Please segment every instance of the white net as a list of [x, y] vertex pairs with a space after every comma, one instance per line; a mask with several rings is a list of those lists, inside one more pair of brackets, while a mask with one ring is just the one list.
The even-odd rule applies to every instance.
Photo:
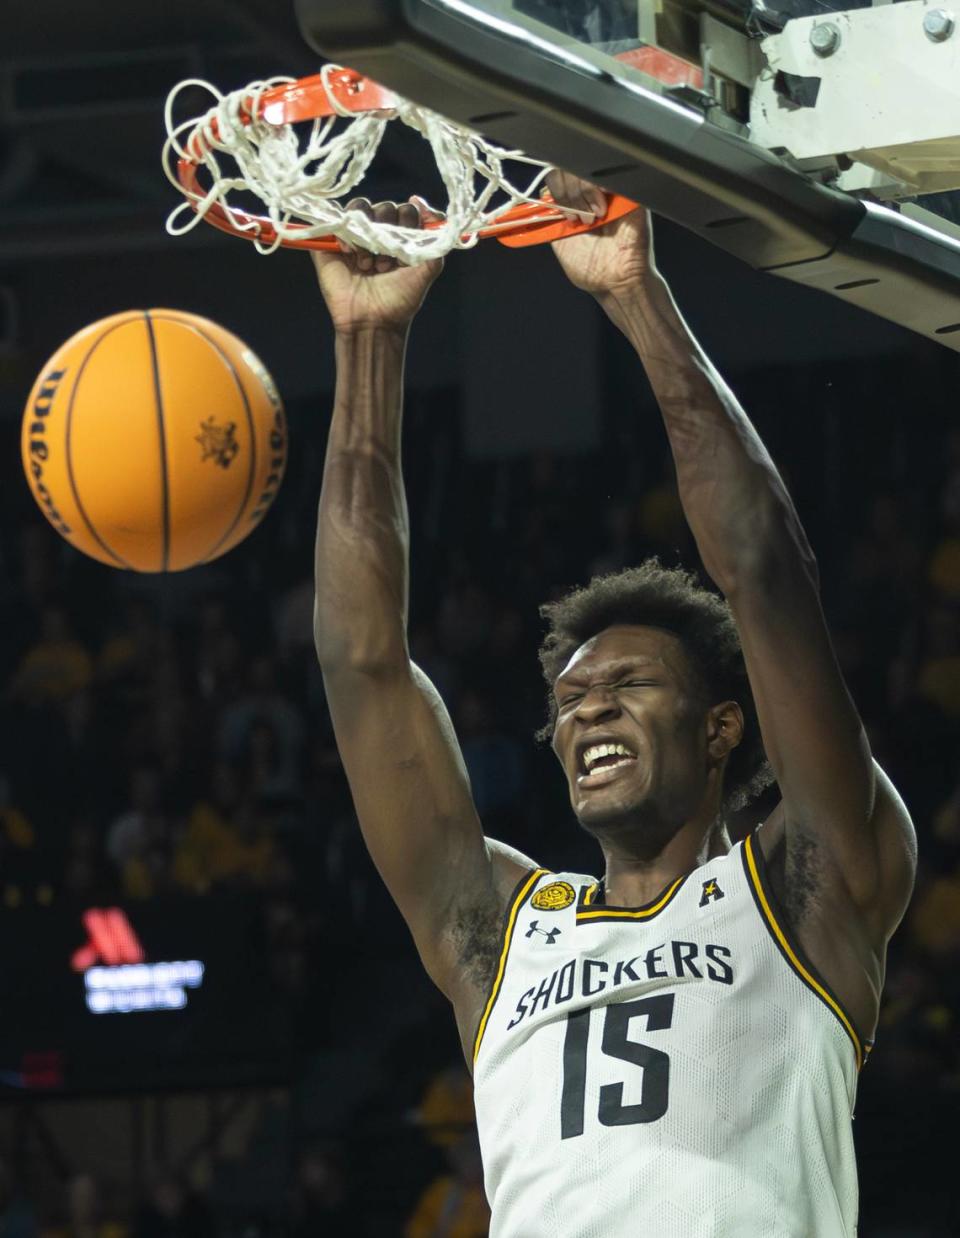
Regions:
[[[469, 248], [508, 211], [522, 203], [541, 203], [537, 191], [551, 167], [518, 151], [499, 148], [473, 132], [396, 96], [390, 112], [353, 113], [340, 106], [329, 86], [329, 74], [343, 71], [327, 65], [321, 75], [334, 114], [301, 124], [271, 123], [259, 116], [264, 93], [295, 79], [271, 78], [225, 95], [199, 78], [182, 82], [169, 94], [164, 112], [167, 135], [162, 163], [170, 181], [188, 197], [168, 216], [167, 231], [175, 236], [191, 230], [216, 204], [236, 228], [251, 238], [261, 253], [271, 253], [285, 241], [328, 236], [411, 264], [436, 258], [455, 248]], [[448, 198], [442, 224], [428, 230], [378, 223], [359, 210], [349, 210], [336, 201], [359, 186], [375, 154], [388, 121], [396, 118], [421, 134], [432, 146]], [[183, 90], [199, 87], [211, 93], [216, 104], [201, 116], [175, 123], [174, 106]], [[264, 215], [277, 234], [268, 244], [258, 237], [261, 225], [230, 201], [230, 194], [249, 190], [265, 205]], [[173, 155], [204, 167], [210, 186], [203, 192], [188, 192], [177, 178]], [[503, 164], [513, 162], [537, 169], [524, 188], [517, 188], [506, 175]], [[232, 160], [231, 171], [220, 165]]]

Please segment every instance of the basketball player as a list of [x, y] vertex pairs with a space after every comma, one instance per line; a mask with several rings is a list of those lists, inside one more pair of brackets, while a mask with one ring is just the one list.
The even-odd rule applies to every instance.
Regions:
[[[551, 627], [540, 654], [550, 691], [550, 733], [577, 820], [601, 846], [603, 877], [551, 871], [482, 832], [448, 713], [407, 648], [408, 530], [400, 457], [403, 358], [407, 331], [441, 263], [405, 268], [366, 253], [318, 256], [319, 283], [336, 327], [337, 388], [320, 503], [316, 558], [316, 641], [339, 746], [366, 842], [413, 935], [424, 966], [452, 1003], [473, 1079], [494, 1238], [847, 1238], [856, 1232], [857, 1190], [851, 1119], [857, 1080], [877, 1019], [886, 945], [909, 899], [915, 864], [914, 829], [898, 794], [877, 764], [836, 662], [820, 606], [816, 563], [782, 479], [753, 426], [686, 326], [654, 261], [649, 216], [641, 208], [609, 226], [556, 244], [556, 255], [571, 282], [593, 296], [636, 349], [659, 403], [676, 467], [683, 508], [707, 570], [726, 601], [654, 561], [592, 584], [543, 609]], [[775, 776], [782, 798], [763, 826], [732, 846], [723, 819]], [[551, 186], [563, 204], [603, 212], [599, 190], [556, 172]], [[360, 204], [381, 219], [416, 226], [417, 207]]]

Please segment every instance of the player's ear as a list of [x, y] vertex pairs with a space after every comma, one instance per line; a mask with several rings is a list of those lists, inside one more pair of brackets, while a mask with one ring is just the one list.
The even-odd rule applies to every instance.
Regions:
[[707, 717], [707, 742], [709, 755], [718, 761], [729, 755], [742, 741], [744, 729], [744, 720], [742, 710], [736, 701], [726, 701], [710, 708]]

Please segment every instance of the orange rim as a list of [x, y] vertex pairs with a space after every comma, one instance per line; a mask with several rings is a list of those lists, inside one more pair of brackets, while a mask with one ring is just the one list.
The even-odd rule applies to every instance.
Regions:
[[[331, 116], [338, 113], [327, 92], [343, 110], [358, 114], [371, 111], [388, 111], [397, 104], [391, 91], [349, 69], [340, 69], [327, 75], [326, 85], [320, 74], [272, 88], [260, 96], [254, 113], [253, 100], [240, 120], [249, 124], [255, 114], [272, 124], [289, 124]], [[599, 220], [582, 221], [569, 219], [555, 205], [550, 193], [543, 191], [541, 203], [521, 203], [500, 216], [495, 223], [479, 231], [480, 238], [494, 237], [511, 249], [550, 242], [593, 230], [626, 214], [637, 204], [619, 195], [608, 195], [607, 213]], [[277, 242], [276, 226], [266, 217], [212, 204], [206, 209], [204, 220], [219, 230], [269, 246]], [[199, 129], [193, 130], [184, 147], [195, 157], [177, 160], [177, 178], [192, 209], [197, 210], [197, 200], [206, 197], [198, 176], [203, 144]], [[282, 247], [308, 250], [337, 251], [339, 242], [332, 235], [313, 237], [294, 235], [279, 240]], [[442, 221], [429, 220], [423, 225], [428, 231], [442, 226]], [[289, 224], [296, 233], [310, 231], [307, 224]], [[211, 121], [212, 133], [217, 136], [216, 119]]]

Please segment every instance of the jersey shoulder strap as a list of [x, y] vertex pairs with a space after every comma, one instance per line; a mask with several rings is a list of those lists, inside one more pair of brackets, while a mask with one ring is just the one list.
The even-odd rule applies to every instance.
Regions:
[[497, 969], [478, 1026], [473, 1045], [473, 1060], [475, 1064], [488, 1022], [500, 993], [518, 917], [526, 904], [539, 911], [560, 911], [577, 903], [580, 890], [587, 886], [596, 885], [596, 879], [586, 875], [554, 872], [548, 869], [538, 868], [524, 875], [517, 884], [505, 910], [500, 954]]

